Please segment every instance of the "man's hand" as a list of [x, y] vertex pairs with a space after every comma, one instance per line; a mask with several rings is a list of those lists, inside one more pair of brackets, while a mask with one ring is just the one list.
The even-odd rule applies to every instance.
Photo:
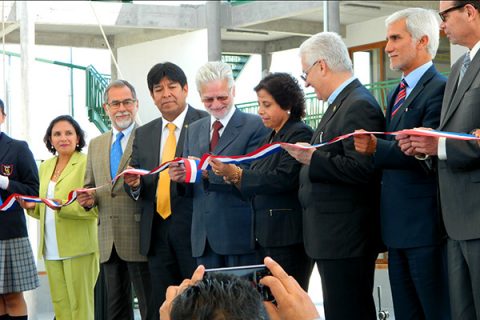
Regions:
[[168, 286], [166, 293], [166, 299], [160, 308], [160, 320], [170, 320], [170, 316], [173, 300], [179, 295], [188, 287], [194, 284], [198, 281], [202, 280], [205, 272], [205, 268], [203, 265], [199, 265], [193, 274], [191, 279], [186, 279], [178, 286]]
[[269, 287], [276, 301], [277, 306], [270, 302], [264, 302], [268, 314], [271, 320], [311, 320], [319, 318], [319, 314], [314, 304], [308, 295], [293, 277], [288, 275], [279, 264], [269, 257], [265, 257], [264, 263], [271, 272], [273, 276], [267, 276], [261, 279], [260, 283]]
[[438, 137], [420, 136], [411, 136], [410, 138], [412, 147], [414, 148], [416, 154], [424, 155], [435, 156], [438, 154], [438, 143], [439, 139]]
[[181, 183], [185, 182], [186, 172], [184, 165], [176, 162], [171, 162], [168, 171], [171, 181], [178, 182], [176, 183]]
[[[124, 181], [129, 187], [133, 189], [137, 189], [140, 185], [140, 175], [125, 173], [124, 176]], [[131, 169], [134, 167], [128, 166], [127, 169]]]
[[[282, 148], [286, 150], [289, 154], [299, 162], [305, 165], [310, 165], [311, 159], [313, 154], [315, 150], [314, 148], [306, 149], [296, 147], [288, 145], [282, 145]], [[310, 146], [310, 144], [306, 143], [297, 143], [297, 144], [305, 146]]]
[[409, 135], [404, 134], [400, 134], [395, 136], [395, 138], [398, 142], [398, 144], [401, 150], [405, 155], [409, 156], [413, 156], [418, 155], [415, 150], [413, 146], [412, 147], [411, 136]]
[[77, 191], [77, 200], [80, 205], [84, 208], [89, 209], [93, 207], [94, 205], [94, 199], [95, 191]]
[[[361, 154], [366, 155], [371, 155], [376, 151], [377, 143], [377, 139], [374, 135], [370, 134], [363, 134], [361, 135], [355, 135], [353, 136], [354, 140], [355, 150]], [[359, 130], [354, 131], [356, 132], [365, 132], [365, 130], [361, 129]]]

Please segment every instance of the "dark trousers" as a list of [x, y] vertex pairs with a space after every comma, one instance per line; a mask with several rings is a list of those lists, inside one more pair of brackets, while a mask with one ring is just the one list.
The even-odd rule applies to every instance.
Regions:
[[217, 253], [213, 251], [209, 244], [207, 239], [206, 246], [204, 252], [202, 256], [196, 259], [198, 265], [203, 265], [207, 268], [215, 268], [232, 267], [239, 266], [252, 265], [259, 264], [259, 257], [258, 252], [255, 251], [251, 253], [246, 254], [230, 255], [222, 255]]
[[134, 320], [132, 300], [132, 284], [138, 299], [140, 312], [143, 319], [154, 319], [151, 315], [147, 318], [147, 312], [151, 297], [151, 281], [147, 262], [128, 262], [121, 259], [118, 255], [114, 246], [109, 260], [102, 264], [105, 275], [105, 279], [107, 296], [107, 309], [108, 319], [115, 320], [117, 319]]
[[448, 273], [449, 277], [450, 297], [452, 313], [452, 319], [457, 320], [476, 320], [480, 319], [480, 239], [457, 241], [448, 238], [447, 247]]
[[373, 295], [373, 286], [376, 255], [362, 257], [330, 260], [325, 259], [315, 260], [321, 278], [324, 302], [325, 320], [375, 320], [377, 319]]
[[259, 249], [260, 259], [259, 263], [263, 264], [263, 260], [267, 255], [280, 264], [285, 271], [290, 275], [295, 278], [302, 288], [307, 292], [311, 273], [314, 266], [314, 261], [306, 254], [303, 243], [302, 243], [292, 245], [279, 247], [263, 247], [259, 245]]
[[388, 267], [394, 307], [395, 316], [395, 320], [450, 320], [450, 307], [448, 290], [446, 248], [446, 245], [435, 245], [422, 247], [403, 249], [388, 248], [388, 252], [389, 256]]
[[148, 262], [152, 283], [153, 307], [155, 314], [153, 319], [159, 319], [159, 309], [165, 299], [165, 294], [168, 286], [174, 285], [178, 285], [186, 278], [191, 278], [196, 266], [195, 260], [192, 256], [190, 233], [190, 227], [178, 226], [173, 223], [172, 216], [165, 220], [155, 213], [152, 229], [151, 247], [148, 256]]

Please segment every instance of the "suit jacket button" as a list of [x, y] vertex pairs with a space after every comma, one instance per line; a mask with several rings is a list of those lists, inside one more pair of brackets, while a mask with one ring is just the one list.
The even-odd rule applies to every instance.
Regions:
[[112, 198], [115, 198], [116, 196], [116, 194], [112, 192], [111, 195]]

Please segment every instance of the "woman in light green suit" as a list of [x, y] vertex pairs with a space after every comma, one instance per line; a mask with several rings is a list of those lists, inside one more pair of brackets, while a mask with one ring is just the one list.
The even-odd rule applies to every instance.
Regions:
[[[94, 288], [99, 269], [97, 234], [97, 210], [93, 209], [88, 211], [84, 209], [76, 201], [70, 205], [54, 210], [43, 204], [21, 202], [22, 207], [28, 210], [28, 214], [40, 220], [40, 233], [39, 256], [44, 258], [50, 285], [50, 290], [55, 313], [57, 320], [87, 320], [94, 319]], [[39, 196], [65, 202], [70, 191], [82, 187], [86, 168], [86, 155], [80, 152], [85, 145], [84, 134], [77, 122], [70, 116], [66, 115], [55, 118], [48, 127], [44, 140], [47, 147], [55, 156], [42, 163], [39, 170], [40, 184]]]

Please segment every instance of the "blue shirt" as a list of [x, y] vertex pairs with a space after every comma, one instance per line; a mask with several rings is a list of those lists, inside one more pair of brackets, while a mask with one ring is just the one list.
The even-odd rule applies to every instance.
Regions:
[[407, 75], [407, 76], [403, 77], [408, 85], [406, 89], [406, 99], [415, 87], [420, 79], [429, 68], [433, 65], [432, 61], [430, 61], [420, 66]]

